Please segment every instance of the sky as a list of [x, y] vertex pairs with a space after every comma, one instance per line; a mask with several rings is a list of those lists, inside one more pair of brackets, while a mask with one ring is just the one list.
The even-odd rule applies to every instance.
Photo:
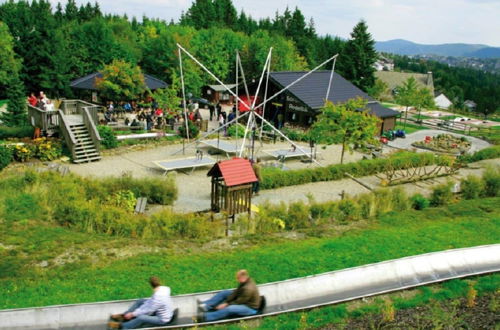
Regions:
[[[238, 11], [242, 9], [248, 14], [255, 18], [274, 16], [277, 10], [281, 12], [287, 7], [294, 8], [298, 6], [307, 18], [314, 18], [317, 33], [334, 35], [347, 38], [353, 27], [360, 19], [366, 20], [370, 31], [375, 39], [379, 41], [394, 39], [404, 39], [424, 44], [461, 43], [486, 44], [492, 46], [500, 46], [500, 0], [232, 0]], [[144, 15], [168, 20], [173, 19], [177, 21], [182, 11], [186, 11], [191, 4], [192, 0], [98, 0], [102, 10], [108, 13], [126, 14], [130, 17], [135, 16], [139, 18]], [[57, 0], [50, 1], [57, 4]], [[87, 2], [81, 0], [76, 3]]]

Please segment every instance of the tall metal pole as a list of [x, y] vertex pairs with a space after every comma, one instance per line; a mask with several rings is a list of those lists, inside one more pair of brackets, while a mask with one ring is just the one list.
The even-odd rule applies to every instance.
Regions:
[[187, 111], [186, 101], [185, 92], [185, 87], [183, 71], [182, 56], [181, 50], [179, 47], [178, 49], [179, 65], [180, 69], [181, 81], [183, 100], [184, 116], [187, 141], [188, 141], [189, 144], [189, 129]]
[[[267, 69], [266, 86], [265, 84], [264, 100], [268, 99], [267, 98], [268, 89], [269, 83], [270, 72], [272, 61], [272, 49], [271, 47], [270, 54], [270, 58], [269, 63]], [[264, 125], [264, 121], [263, 123], [262, 121], [259, 136], [259, 138], [261, 141], [262, 144], [262, 137]], [[264, 104], [262, 108], [262, 115], [265, 119], [265, 112], [266, 104]]]

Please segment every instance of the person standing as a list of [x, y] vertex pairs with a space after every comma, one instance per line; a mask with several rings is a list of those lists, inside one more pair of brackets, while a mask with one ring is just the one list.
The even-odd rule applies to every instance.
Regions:
[[209, 120], [212, 121], [214, 116], [215, 110], [215, 105], [212, 103], [210, 103], [209, 106]]
[[150, 277], [149, 282], [153, 289], [153, 294], [151, 298], [138, 300], [126, 311], [122, 314], [114, 314], [110, 316], [114, 321], [108, 323], [108, 327], [114, 329], [136, 329], [145, 326], [163, 326], [168, 324], [171, 320], [173, 316], [173, 304], [170, 295], [171, 291], [169, 287], [161, 285], [160, 280], [156, 277]]
[[239, 270], [236, 274], [236, 278], [239, 284], [235, 290], [227, 290], [219, 292], [213, 297], [205, 301], [198, 301], [199, 309], [198, 322], [208, 322], [227, 318], [233, 316], [251, 316], [257, 314], [261, 303], [261, 298], [257, 287], [254, 281], [250, 277], [248, 271], [244, 270]]
[[253, 193], [257, 196], [259, 195], [260, 187], [260, 181], [262, 180], [261, 171], [260, 158], [257, 158], [256, 162], [254, 162], [252, 166], [256, 177], [257, 179], [257, 181], [253, 183]]
[[37, 105], [38, 101], [38, 100], [35, 95], [34, 93], [31, 93], [29, 97], [28, 96], [28, 101], [31, 106], [35, 107]]

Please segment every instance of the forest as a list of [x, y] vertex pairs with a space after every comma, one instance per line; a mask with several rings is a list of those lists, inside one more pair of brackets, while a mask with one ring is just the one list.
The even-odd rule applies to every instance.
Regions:
[[[97, 2], [78, 6], [74, 0], [69, 0], [64, 6], [59, 3], [53, 8], [49, 0], [19, 1], [9, 0], [0, 5], [0, 88], [0, 99], [12, 98], [8, 91], [17, 95], [42, 90], [52, 97], [73, 97], [73, 92], [68, 85], [71, 80], [99, 70], [114, 60], [121, 60], [140, 67], [144, 73], [151, 74], [169, 83], [178, 81], [178, 59], [176, 43], [180, 43], [224, 81], [231, 82], [234, 78], [236, 50], [240, 53], [248, 80], [258, 76], [265, 61], [269, 47], [273, 47], [272, 71], [311, 69], [332, 55], [340, 53], [335, 70], [366, 92], [375, 84], [372, 65], [378, 56], [374, 48], [374, 41], [365, 22], [361, 21], [354, 27], [350, 38], [346, 40], [330, 35], [320, 35], [316, 32], [313, 19], [307, 19], [299, 8], [276, 13], [275, 17], [255, 20], [243, 11], [238, 12], [231, 0], [195, 0], [187, 11], [183, 13], [177, 22], [144, 17], [129, 17], [103, 13]], [[459, 103], [468, 98], [477, 101], [479, 111], [493, 112], [499, 108], [500, 76], [462, 68], [453, 68], [431, 61], [417, 61], [404, 57], [396, 57], [396, 64], [399, 69], [419, 72], [434, 71], [437, 89], [448, 94]], [[185, 75], [187, 91], [197, 95], [202, 86], [213, 81], [196, 64], [185, 58]]]

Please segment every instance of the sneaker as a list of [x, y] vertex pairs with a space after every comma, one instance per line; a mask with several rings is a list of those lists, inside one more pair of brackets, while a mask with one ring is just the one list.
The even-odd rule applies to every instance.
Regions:
[[196, 321], [197, 323], [201, 323], [205, 322], [205, 313], [199, 309], [198, 308], [198, 312], [196, 317]]
[[204, 312], [208, 312], [209, 310], [208, 306], [199, 299], [197, 299], [198, 308], [202, 310]]
[[125, 321], [124, 316], [124, 314], [113, 314], [112, 316], [111, 314], [111, 319], [115, 321], [121, 322]]
[[121, 329], [122, 327], [120, 322], [108, 322], [108, 329]]

